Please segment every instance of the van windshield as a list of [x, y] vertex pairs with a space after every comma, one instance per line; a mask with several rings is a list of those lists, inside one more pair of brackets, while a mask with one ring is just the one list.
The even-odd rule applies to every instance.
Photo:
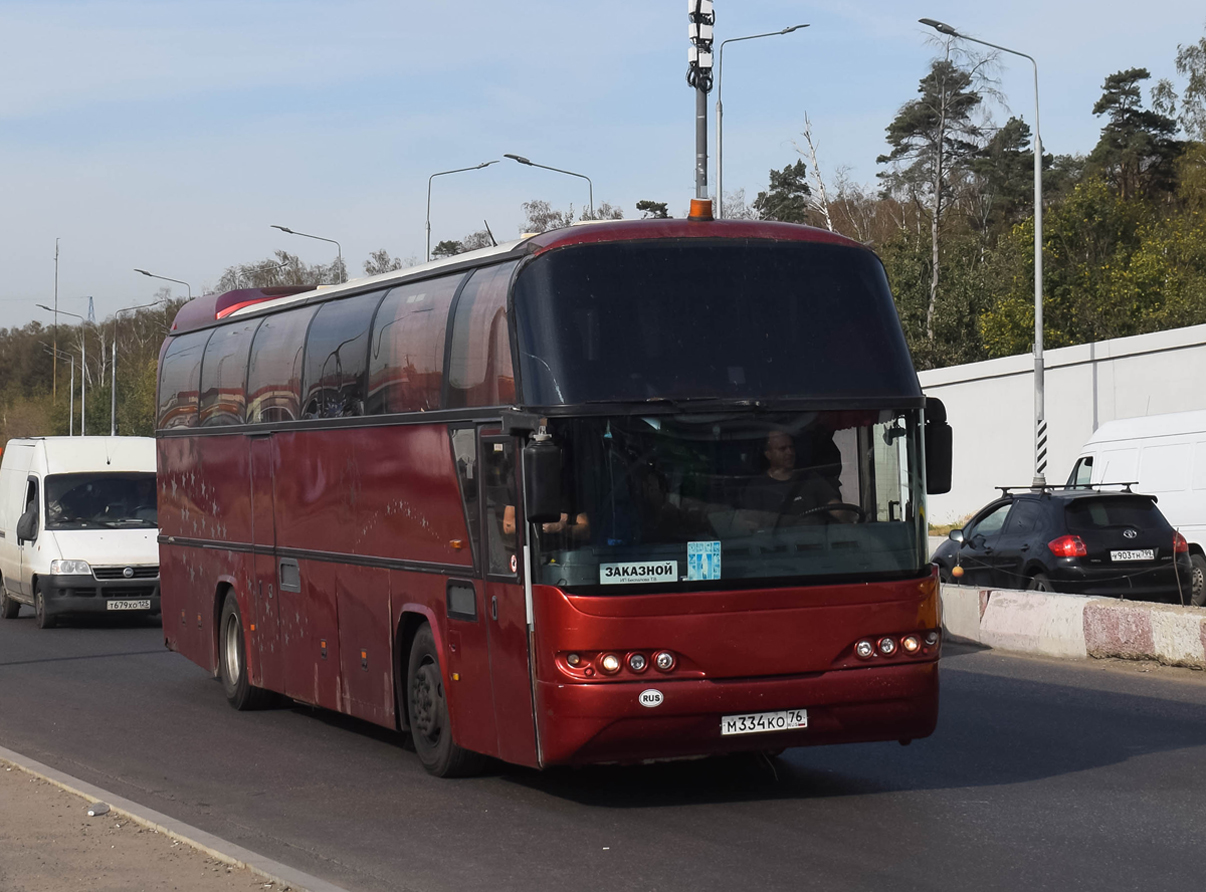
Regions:
[[68, 530], [110, 528], [156, 528], [157, 522], [156, 479], [154, 473], [125, 472], [89, 473], [49, 475], [45, 481], [46, 503], [46, 530]]

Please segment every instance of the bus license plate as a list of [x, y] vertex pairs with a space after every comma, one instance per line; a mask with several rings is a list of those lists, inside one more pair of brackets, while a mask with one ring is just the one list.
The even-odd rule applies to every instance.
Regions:
[[807, 728], [807, 709], [791, 709], [780, 711], [722, 716], [721, 721], [721, 735], [726, 736], [768, 732]]
[[146, 600], [112, 600], [107, 602], [106, 610], [149, 610], [151, 606], [150, 599]]
[[1155, 549], [1141, 549], [1139, 550], [1115, 550], [1110, 552], [1112, 561], [1130, 561], [1155, 560]]

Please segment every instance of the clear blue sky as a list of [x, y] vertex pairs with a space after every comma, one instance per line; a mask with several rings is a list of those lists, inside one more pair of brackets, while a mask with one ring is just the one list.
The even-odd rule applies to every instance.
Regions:
[[[638, 199], [664, 200], [679, 215], [693, 194], [694, 96], [685, 83], [688, 5], [680, 0], [461, 2], [258, 0], [0, 1], [0, 262], [0, 328], [48, 317], [34, 305], [52, 298], [55, 238], [61, 238], [59, 307], [83, 314], [93, 294], [99, 320], [124, 305], [150, 300], [160, 284], [131, 272], [136, 266], [192, 283], [194, 294], [215, 283], [225, 267], [287, 249], [313, 264], [333, 259], [333, 246], [276, 232], [272, 223], [339, 239], [353, 276], [371, 250], [422, 257], [428, 175], [514, 153], [592, 177], [596, 203], [607, 200], [633, 218]], [[793, 162], [805, 111], [809, 114], [826, 176], [844, 165], [858, 181], [873, 182], [888, 122], [913, 94], [935, 51], [918, 17], [940, 18], [973, 35], [1032, 54], [1040, 65], [1043, 144], [1051, 153], [1088, 152], [1102, 125], [1090, 112], [1105, 76], [1123, 68], [1148, 67], [1154, 78], [1172, 77], [1177, 44], [1196, 42], [1206, 30], [1206, 9], [1199, 0], [1043, 0], [978, 5], [942, 0], [789, 1], [717, 0], [717, 41], [808, 22], [812, 27], [790, 35], [728, 45], [724, 69], [726, 191], [744, 186], [749, 199], [766, 185], [767, 171]], [[458, 238], [488, 222], [499, 240], [518, 235], [522, 201], [540, 197], [559, 207], [586, 204], [585, 182], [505, 161], [480, 171], [435, 179], [432, 201], [433, 240]], [[1011, 112], [1033, 118], [1032, 72], [1025, 60], [1002, 56], [1001, 87], [1011, 108], [992, 110], [999, 123]]]

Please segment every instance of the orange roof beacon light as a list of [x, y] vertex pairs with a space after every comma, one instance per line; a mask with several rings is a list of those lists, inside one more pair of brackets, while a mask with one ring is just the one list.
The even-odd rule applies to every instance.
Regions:
[[713, 220], [712, 201], [713, 200], [709, 199], [691, 198], [688, 220], [697, 222]]

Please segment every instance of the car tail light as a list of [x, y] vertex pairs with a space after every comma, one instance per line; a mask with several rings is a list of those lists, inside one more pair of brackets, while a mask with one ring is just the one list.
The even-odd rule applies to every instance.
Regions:
[[1174, 550], [1175, 554], [1188, 553], [1189, 550], [1187, 540], [1178, 532], [1176, 532], [1174, 538]]
[[1087, 556], [1087, 549], [1084, 542], [1079, 536], [1071, 535], [1065, 535], [1049, 542], [1048, 547], [1052, 554], [1058, 557], [1082, 557]]

